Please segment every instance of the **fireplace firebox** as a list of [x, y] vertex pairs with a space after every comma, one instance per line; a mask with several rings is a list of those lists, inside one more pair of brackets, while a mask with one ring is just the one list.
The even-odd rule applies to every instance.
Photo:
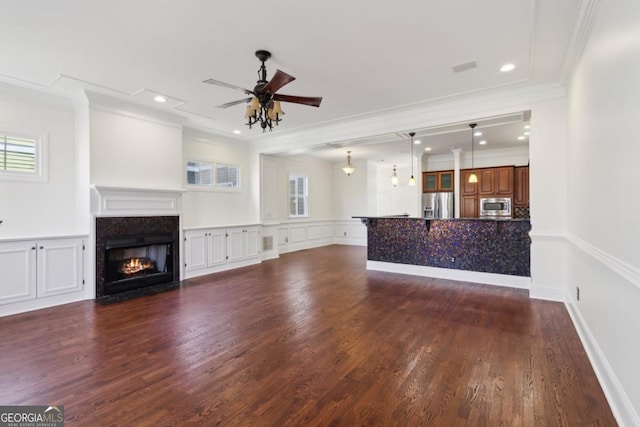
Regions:
[[179, 286], [179, 239], [179, 220], [177, 216], [160, 216], [156, 217], [96, 217], [96, 299], [104, 303], [113, 302], [177, 287]]
[[173, 235], [169, 233], [147, 235], [129, 236], [107, 240], [105, 248], [105, 274], [104, 293], [108, 295], [139, 288], [173, 281]]

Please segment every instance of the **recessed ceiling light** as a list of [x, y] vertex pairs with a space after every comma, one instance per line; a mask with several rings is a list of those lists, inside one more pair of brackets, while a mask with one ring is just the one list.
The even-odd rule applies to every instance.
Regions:
[[166, 102], [166, 98], [164, 96], [158, 95], [154, 97], [154, 100], [159, 103], [164, 103]]
[[520, 140], [524, 140], [527, 138], [524, 136], [520, 136], [516, 139]]
[[485, 140], [481, 140], [480, 142], [479, 140], [479, 145], [486, 145], [487, 143], [487, 141]]
[[530, 124], [529, 126], [528, 124], [524, 126], [524, 129], [530, 129]]
[[425, 147], [425, 149], [423, 150], [427, 151], [431, 151], [431, 147]]
[[421, 144], [421, 140], [414, 140], [414, 144], [417, 145]]
[[523, 133], [525, 136], [529, 136], [531, 134], [529, 133], [531, 132], [527, 131]]
[[474, 134], [474, 136], [481, 136], [482, 134], [482, 132], [478, 131], [477, 130]]
[[241, 131], [239, 130], [233, 130], [233, 134], [237, 134], [237, 135], [241, 134]]
[[500, 69], [501, 72], [509, 72], [515, 69], [515, 65], [510, 63], [506, 64], [504, 64]]

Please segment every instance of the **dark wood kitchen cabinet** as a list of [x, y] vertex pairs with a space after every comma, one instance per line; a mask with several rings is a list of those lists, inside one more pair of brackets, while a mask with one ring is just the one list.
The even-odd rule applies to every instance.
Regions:
[[486, 168], [480, 169], [479, 176], [479, 181], [478, 194], [484, 196], [512, 197], [514, 190], [514, 166], [506, 166], [504, 167]]
[[519, 207], [529, 207], [529, 166], [522, 166], [514, 168], [514, 206]]
[[463, 196], [476, 195], [478, 194], [478, 183], [469, 183], [469, 178], [472, 173], [478, 174], [478, 169], [468, 169], [466, 170], [461, 170], [461, 193]]
[[479, 218], [479, 203], [478, 196], [461, 196], [461, 210], [460, 214], [461, 218]]
[[450, 171], [428, 172], [423, 172], [423, 192], [442, 192], [453, 191], [454, 187], [454, 172], [449, 170]]

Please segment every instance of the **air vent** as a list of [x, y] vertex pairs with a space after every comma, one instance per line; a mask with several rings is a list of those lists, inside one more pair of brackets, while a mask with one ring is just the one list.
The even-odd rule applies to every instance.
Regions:
[[477, 67], [477, 63], [474, 61], [470, 61], [472, 62], [469, 62], [452, 66], [452, 70], [456, 73], [458, 73], [472, 69]]
[[263, 251], [266, 251], [273, 250], [273, 236], [264, 236], [262, 240], [263, 245]]

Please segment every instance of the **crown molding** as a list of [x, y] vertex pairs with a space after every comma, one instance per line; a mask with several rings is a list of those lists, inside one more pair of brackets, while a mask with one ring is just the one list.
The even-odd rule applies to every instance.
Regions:
[[294, 130], [250, 141], [251, 147], [258, 152], [269, 153], [283, 152], [354, 139], [371, 137], [410, 130], [421, 129], [490, 116], [497, 116], [531, 109], [534, 104], [555, 99], [565, 98], [566, 94], [565, 89], [558, 83], [548, 83], [479, 95], [453, 101], [437, 103], [429, 102], [364, 116], [359, 119], [346, 120], [303, 129]]
[[572, 79], [579, 64], [596, 19], [600, 4], [600, 0], [586, 0], [580, 3], [580, 8], [568, 50], [561, 75], [561, 82], [563, 86], [569, 88]]

